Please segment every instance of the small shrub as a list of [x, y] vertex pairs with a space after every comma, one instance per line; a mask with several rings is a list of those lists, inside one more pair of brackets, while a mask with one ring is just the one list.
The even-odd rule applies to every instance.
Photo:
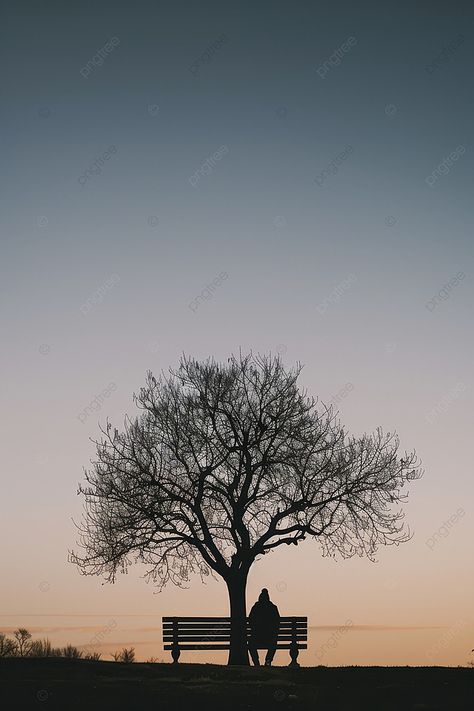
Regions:
[[0, 633], [0, 657], [15, 656], [17, 651], [15, 642], [2, 633]]
[[62, 656], [72, 659], [77, 659], [82, 658], [83, 654], [81, 650], [80, 650], [76, 647], [72, 645], [68, 645], [62, 649]]
[[121, 661], [124, 663], [131, 663], [135, 662], [135, 652], [134, 648], [129, 648], [131, 649], [123, 649], [122, 652], [122, 657]]
[[98, 652], [91, 652], [84, 655], [84, 659], [94, 661], [99, 661], [101, 657], [101, 654]]
[[24, 628], [18, 628], [14, 633], [17, 654], [21, 657], [28, 656], [29, 652], [31, 648], [31, 633]]
[[135, 652], [134, 648], [127, 649], [125, 648], [118, 652], [112, 653], [112, 658], [113, 656], [114, 661], [118, 662], [127, 663], [131, 663], [135, 662]]
[[49, 639], [45, 638], [45, 639], [34, 640], [31, 644], [29, 652], [29, 656], [34, 657], [49, 657], [53, 656], [53, 648]]

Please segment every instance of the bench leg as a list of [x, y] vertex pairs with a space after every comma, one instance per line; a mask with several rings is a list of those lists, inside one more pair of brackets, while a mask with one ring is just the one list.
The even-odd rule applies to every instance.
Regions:
[[174, 646], [172, 650], [171, 649], [171, 654], [173, 659], [173, 663], [176, 664], [179, 662], [180, 652], [181, 654], [179, 646]]
[[299, 649], [297, 645], [296, 644], [292, 644], [289, 651], [291, 661], [289, 665], [291, 667], [298, 667], [300, 666], [297, 660], [299, 655]]

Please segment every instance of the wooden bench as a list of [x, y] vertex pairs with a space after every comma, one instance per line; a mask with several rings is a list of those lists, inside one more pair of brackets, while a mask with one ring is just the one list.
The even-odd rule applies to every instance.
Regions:
[[[230, 646], [230, 617], [162, 617], [164, 649], [171, 651], [173, 662], [177, 664], [182, 650], [228, 650]], [[307, 649], [307, 617], [299, 617], [291, 616], [280, 618], [277, 649], [288, 649], [291, 659], [290, 666], [299, 666], [297, 659], [300, 649]], [[250, 626], [247, 619], [247, 637], [250, 638]]]

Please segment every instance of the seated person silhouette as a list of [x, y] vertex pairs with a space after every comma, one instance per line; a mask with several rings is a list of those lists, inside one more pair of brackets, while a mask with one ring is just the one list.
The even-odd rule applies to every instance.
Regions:
[[278, 637], [280, 618], [279, 612], [277, 606], [270, 601], [268, 590], [264, 588], [261, 592], [258, 600], [253, 606], [249, 615], [250, 631], [251, 633], [248, 645], [250, 654], [254, 665], [258, 666], [260, 665], [258, 649], [267, 649], [265, 660], [265, 666], [270, 666], [276, 651]]

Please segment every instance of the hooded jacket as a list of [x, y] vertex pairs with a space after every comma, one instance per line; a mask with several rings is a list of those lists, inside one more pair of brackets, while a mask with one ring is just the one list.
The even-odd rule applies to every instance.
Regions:
[[270, 601], [267, 590], [263, 590], [259, 597], [258, 601], [254, 604], [249, 615], [249, 619], [252, 641], [264, 645], [275, 643], [278, 636], [280, 616], [277, 606]]

